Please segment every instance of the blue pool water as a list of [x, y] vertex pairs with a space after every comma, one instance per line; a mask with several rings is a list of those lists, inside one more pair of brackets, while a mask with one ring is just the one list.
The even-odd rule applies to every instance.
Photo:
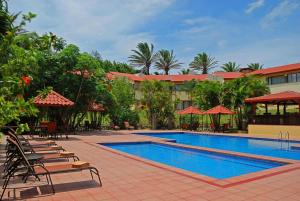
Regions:
[[164, 138], [171, 139], [175, 139], [177, 143], [185, 144], [195, 146], [205, 147], [209, 148], [226, 150], [246, 153], [260, 155], [289, 159], [300, 160], [300, 151], [295, 149], [290, 149], [294, 144], [298, 144], [300, 143], [295, 143], [283, 141], [271, 140], [258, 139], [237, 137], [214, 135], [206, 135], [187, 133], [140, 133], [138, 134], [148, 135], [154, 137]]
[[282, 163], [278, 163], [269, 161], [252, 159], [244, 157], [239, 157], [216, 153], [196, 150], [172, 146], [148, 142], [150, 143], [133, 143], [111, 144], [102, 144], [104, 145], [117, 150], [131, 154], [161, 163], [179, 168], [190, 171], [196, 173], [219, 179], [223, 179], [263, 170], [283, 165]]

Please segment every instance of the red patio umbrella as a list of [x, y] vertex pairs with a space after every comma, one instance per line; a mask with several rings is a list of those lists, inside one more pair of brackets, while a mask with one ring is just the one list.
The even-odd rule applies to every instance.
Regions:
[[212, 108], [202, 113], [204, 114], [215, 115], [219, 115], [219, 126], [220, 124], [220, 120], [221, 114], [226, 114], [230, 115], [234, 114], [234, 112], [227, 108], [221, 105], [219, 105], [217, 106]]
[[219, 105], [217, 106], [212, 108], [202, 113], [205, 114], [234, 114], [234, 112], [225, 107], [221, 105]]
[[[192, 120], [193, 114], [195, 114], [200, 115], [204, 113], [197, 108], [192, 106], [189, 107], [183, 110], [177, 112], [177, 114], [182, 115], [189, 114], [191, 115], [190, 124], [190, 128], [192, 128]], [[181, 124], [181, 116], [180, 118], [180, 126]]]

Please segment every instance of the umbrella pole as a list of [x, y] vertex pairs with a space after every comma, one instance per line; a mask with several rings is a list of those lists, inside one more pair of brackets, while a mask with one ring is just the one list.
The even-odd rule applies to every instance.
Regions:
[[181, 118], [181, 114], [179, 117], [179, 123], [180, 129], [182, 129]]
[[204, 126], [203, 115], [201, 115], [202, 117], [202, 132], [204, 130]]
[[219, 125], [218, 126], [220, 131], [221, 129], [221, 114], [219, 112]]
[[192, 114], [191, 112], [190, 119], [190, 130], [192, 130]]

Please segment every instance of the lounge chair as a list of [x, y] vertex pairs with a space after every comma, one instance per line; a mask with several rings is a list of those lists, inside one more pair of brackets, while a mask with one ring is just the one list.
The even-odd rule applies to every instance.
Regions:
[[128, 121], [125, 121], [124, 123], [125, 129], [132, 130], [134, 130], [134, 127], [130, 125]]
[[51, 186], [53, 194], [55, 193], [54, 185], [51, 178], [51, 174], [66, 173], [77, 172], [85, 170], [89, 170], [91, 175], [92, 179], [94, 179], [93, 174], [97, 176], [99, 180], [100, 186], [102, 186], [102, 184], [98, 170], [94, 167], [90, 166], [90, 164], [82, 161], [77, 161], [73, 163], [59, 164], [54, 165], [46, 166], [42, 163], [32, 165], [19, 145], [19, 144], [10, 138], [8, 138], [7, 141], [9, 145], [15, 148], [15, 159], [11, 162], [9, 171], [6, 174], [3, 185], [3, 189], [0, 200], [2, 200], [3, 196], [11, 178], [18, 176], [22, 177], [22, 181], [26, 182], [29, 177], [33, 176], [39, 180], [39, 176], [46, 176], [47, 182]]
[[[28, 159], [28, 162], [29, 160], [30, 164], [34, 164], [42, 162], [50, 162], [54, 160], [56, 160], [67, 159], [69, 162], [69, 159], [73, 159], [74, 162], [80, 160], [74, 153], [65, 151], [64, 152], [56, 153], [50, 152], [52, 153], [37, 153], [35, 152], [31, 149], [23, 149], [24, 146], [21, 145], [21, 143], [16, 136], [15, 137], [12, 133], [8, 133], [8, 139], [18, 144]], [[4, 170], [5, 170], [9, 169], [9, 165], [12, 160], [14, 160], [15, 154], [15, 147], [10, 147], [8, 143], [6, 148], [7, 150], [6, 156], [7, 156], [5, 161], [4, 164]]]

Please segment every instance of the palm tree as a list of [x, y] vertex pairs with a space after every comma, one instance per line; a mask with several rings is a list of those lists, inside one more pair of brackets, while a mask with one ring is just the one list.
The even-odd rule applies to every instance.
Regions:
[[150, 73], [150, 68], [152, 63], [155, 62], [155, 56], [153, 52], [154, 47], [152, 43], [149, 47], [148, 43], [144, 42], [143, 44], [142, 42], [137, 44], [137, 50], [133, 50], [131, 51], [135, 53], [133, 55], [129, 56], [129, 61], [131, 64], [132, 65], [138, 67], [142, 67], [142, 72], [149, 75]]
[[6, 35], [8, 31], [12, 28], [12, 23], [10, 18], [11, 18], [8, 12], [7, 7], [7, 2], [1, 0], [0, 3], [0, 33], [2, 36]]
[[249, 68], [255, 70], [259, 70], [263, 68], [263, 64], [255, 63], [251, 63], [247, 65], [248, 67]]
[[237, 65], [236, 62], [228, 62], [224, 64], [223, 64], [221, 68], [222, 68], [223, 71], [228, 72], [235, 72], [239, 71], [239, 69], [240, 65]]
[[190, 69], [182, 69], [180, 73], [181, 74], [185, 75], [186, 74], [190, 74]]
[[157, 62], [156, 60], [155, 65], [158, 70], [162, 70], [165, 71], [165, 75], [168, 75], [170, 70], [179, 68], [180, 67], [182, 63], [179, 63], [178, 60], [175, 59], [175, 55], [173, 54], [173, 50], [170, 50], [172, 51], [162, 49], [156, 54]]
[[209, 70], [217, 66], [214, 66], [218, 63], [215, 59], [214, 57], [211, 57], [204, 52], [203, 53], [199, 53], [190, 64], [190, 67], [195, 69], [196, 70], [202, 70], [202, 74], [207, 74]]

